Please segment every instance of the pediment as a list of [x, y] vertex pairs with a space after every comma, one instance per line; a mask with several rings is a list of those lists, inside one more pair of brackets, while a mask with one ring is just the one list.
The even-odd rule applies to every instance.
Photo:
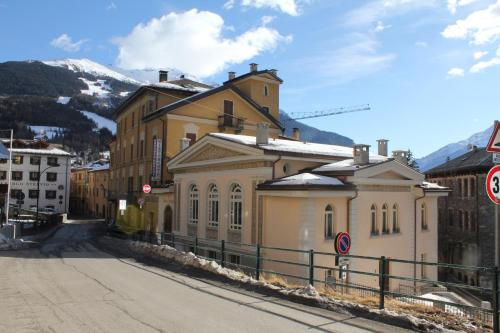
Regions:
[[407, 182], [412, 182], [419, 183], [424, 180], [424, 175], [413, 169], [396, 161], [392, 160], [374, 165], [360, 170], [355, 172], [355, 177], [362, 178], [371, 183], [374, 183], [378, 181], [384, 183]]
[[216, 160], [224, 158], [228, 158], [246, 155], [240, 152], [225, 148], [211, 144], [208, 144], [191, 156], [188, 157], [180, 163], [190, 163], [204, 161], [212, 160]]
[[377, 174], [375, 174], [369, 177], [370, 178], [384, 179], [403, 180], [409, 180], [410, 178], [403, 176], [403, 175], [392, 170], [384, 172]]

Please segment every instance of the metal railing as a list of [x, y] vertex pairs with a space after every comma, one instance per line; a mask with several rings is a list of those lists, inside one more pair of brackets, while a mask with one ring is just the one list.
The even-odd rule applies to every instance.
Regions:
[[[492, 326], [495, 333], [500, 333], [498, 317], [499, 312], [498, 267], [482, 267], [396, 259], [392, 258], [351, 255], [339, 255], [335, 253], [307, 250], [263, 246], [258, 244], [235, 243], [224, 240], [214, 240], [171, 233], [154, 232], [121, 226], [120, 236], [134, 240], [148, 242], [159, 245], [168, 245], [179, 250], [192, 252], [199, 257], [215, 261], [223, 267], [235, 268], [242, 271], [258, 280], [265, 274], [269, 276], [277, 276], [311, 285], [319, 284], [337, 294], [354, 296], [374, 299], [380, 309], [385, 309], [387, 301], [391, 300], [391, 307], [396, 303], [411, 304], [429, 307], [460, 317], [480, 321], [485, 327]], [[463, 283], [440, 281], [422, 277], [396, 275], [387, 270], [392, 265], [407, 265], [425, 267], [444, 268], [474, 272], [491, 278], [492, 287], [474, 286]], [[451, 302], [448, 297], [441, 297], [433, 294], [433, 298], [423, 297], [417, 290], [437, 291], [449, 288], [459, 288], [474, 292], [491, 301], [491, 309], [459, 302]], [[377, 272], [342, 267], [340, 260], [367, 261], [378, 268]], [[342, 274], [365, 277], [376, 280], [376, 286], [357, 283], [340, 278]], [[330, 273], [335, 272], [339, 274], [339, 279], [333, 278], [319, 279], [321, 271]], [[292, 273], [279, 267], [299, 267], [305, 274]], [[299, 261], [286, 259], [285, 254], [294, 254], [305, 260]], [[329, 262], [335, 262], [335, 265], [321, 265], [317, 262], [325, 262], [325, 258], [329, 258]], [[390, 284], [399, 283], [398, 288], [389, 288]], [[360, 266], [359, 263], [350, 266]]]
[[242, 131], [244, 127], [244, 119], [242, 118], [236, 117], [232, 115], [228, 114], [223, 114], [225, 115], [219, 115], [218, 118], [218, 127], [223, 130], [226, 128], [232, 128], [236, 130], [237, 131]]

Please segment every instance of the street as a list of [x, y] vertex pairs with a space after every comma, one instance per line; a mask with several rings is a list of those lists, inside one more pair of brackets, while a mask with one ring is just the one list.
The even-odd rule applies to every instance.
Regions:
[[0, 332], [317, 332], [406, 332], [406, 330], [360, 318], [297, 304], [261, 295], [202, 279], [194, 278], [175, 272], [143, 264], [131, 258], [118, 258], [93, 246], [91, 240], [102, 232], [102, 225], [82, 221], [70, 221], [38, 247], [19, 251], [0, 251]]

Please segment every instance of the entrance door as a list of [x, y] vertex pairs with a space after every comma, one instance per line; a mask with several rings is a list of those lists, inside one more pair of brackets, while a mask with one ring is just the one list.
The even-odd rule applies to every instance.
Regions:
[[169, 234], [173, 233], [172, 232], [172, 209], [170, 206], [166, 206], [164, 213], [164, 227], [163, 229], [164, 233]]

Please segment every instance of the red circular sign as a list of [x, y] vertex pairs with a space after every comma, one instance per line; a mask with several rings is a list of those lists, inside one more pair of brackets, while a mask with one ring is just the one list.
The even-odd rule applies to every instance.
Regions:
[[346, 232], [341, 232], [336, 235], [335, 242], [335, 249], [338, 254], [343, 255], [347, 255], [350, 249], [351, 245], [351, 239], [350, 235]]
[[144, 185], [143, 186], [143, 192], [147, 194], [151, 192], [151, 186], [147, 184], [146, 184]]
[[500, 165], [497, 165], [490, 169], [487, 176], [486, 181], [486, 188], [488, 196], [495, 204], [499, 204], [500, 206]]

